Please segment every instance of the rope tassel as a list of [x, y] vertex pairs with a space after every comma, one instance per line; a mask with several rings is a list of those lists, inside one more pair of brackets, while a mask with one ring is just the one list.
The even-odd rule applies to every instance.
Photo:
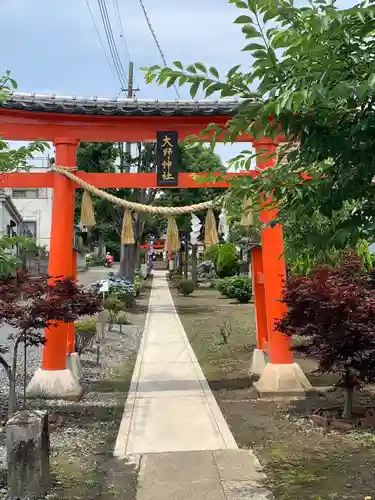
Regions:
[[127, 207], [124, 212], [122, 228], [121, 237], [121, 243], [123, 244], [130, 245], [135, 243], [133, 228], [133, 222], [131, 212]]
[[212, 208], [209, 208], [207, 212], [206, 218], [205, 221], [205, 236], [204, 240], [206, 245], [214, 244], [218, 244], [219, 243], [219, 239], [216, 224], [216, 219], [214, 214]]
[[81, 205], [80, 226], [93, 227], [96, 223], [93, 205], [92, 199], [89, 192], [85, 188], [83, 195]]
[[252, 227], [254, 222], [253, 219], [254, 219], [252, 207], [252, 201], [249, 199], [245, 199], [244, 202], [244, 212], [241, 218], [240, 225], [248, 227]]
[[166, 247], [168, 252], [179, 251], [180, 249], [180, 241], [178, 228], [175, 220], [173, 216], [168, 216], [167, 238], [166, 243]]

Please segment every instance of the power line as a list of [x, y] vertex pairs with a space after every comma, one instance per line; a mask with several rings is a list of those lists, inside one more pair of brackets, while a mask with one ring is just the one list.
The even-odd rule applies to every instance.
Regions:
[[[132, 60], [126, 36], [125, 35], [124, 29], [121, 16], [118, 0], [113, 0], [113, 3], [119, 27], [120, 33], [120, 37], [123, 43], [124, 52], [125, 60], [129, 60], [128, 61], [130, 65]], [[130, 81], [129, 81], [128, 86], [129, 88], [130, 86]]]
[[119, 56], [116, 44], [114, 38], [111, 24], [106, 5], [105, 0], [98, 0], [99, 7], [104, 28], [108, 44], [112, 55], [112, 59], [116, 68], [116, 70], [122, 82], [122, 86], [124, 89], [127, 85], [127, 78]]
[[115, 42], [111, 25], [106, 5], [104, 0], [98, 0], [98, 3], [103, 24], [107, 40], [110, 50], [113, 62], [123, 90], [127, 87], [127, 78], [118, 53], [117, 47]]
[[106, 50], [101, 36], [92, 11], [89, 2], [89, 0], [84, 0], [86, 1], [86, 5], [90, 14], [93, 24], [95, 29], [102, 48], [111, 72], [116, 79], [116, 75], [111, 63], [111, 62]]
[[[157, 38], [154, 30], [152, 26], [151, 21], [144, 4], [143, 0], [139, 0], [140, 4], [151, 34], [152, 35], [160, 55], [165, 67], [167, 67], [167, 62], [159, 42]], [[180, 99], [180, 95], [177, 87], [174, 83], [173, 85], [178, 99]]]
[[119, 7], [118, 0], [114, 0], [113, 3], [114, 3], [115, 11], [116, 12], [119, 25], [120, 29], [120, 36], [124, 44], [124, 48], [126, 56], [130, 63], [131, 58], [126, 38], [124, 32], [120, 11]]

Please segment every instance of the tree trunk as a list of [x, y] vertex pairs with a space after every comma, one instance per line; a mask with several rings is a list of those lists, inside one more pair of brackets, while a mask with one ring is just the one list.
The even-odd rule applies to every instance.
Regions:
[[178, 269], [177, 269], [179, 274], [182, 275], [183, 269], [183, 252], [181, 248], [178, 253], [179, 257], [178, 265]]
[[197, 250], [198, 246], [195, 244], [193, 245], [192, 246], [192, 280], [195, 286], [196, 288], [197, 286]]
[[14, 347], [13, 354], [12, 367], [10, 372], [9, 381], [8, 409], [8, 416], [11, 417], [15, 412], [17, 404], [16, 387], [17, 367], [17, 363], [18, 347], [21, 340], [20, 336], [16, 341]]
[[344, 393], [344, 403], [343, 418], [347, 418], [348, 419], [352, 418], [353, 406], [353, 395], [354, 391], [353, 387], [346, 387]]
[[100, 234], [98, 240], [98, 252], [99, 256], [103, 256], [104, 254], [104, 241], [103, 236], [104, 235]]
[[143, 214], [139, 213], [138, 215], [137, 213], [136, 220], [134, 226], [135, 247], [134, 252], [134, 267], [135, 269], [139, 269], [141, 265], [140, 258], [140, 247], [142, 236], [144, 225]]
[[188, 279], [188, 271], [189, 253], [189, 244], [188, 246], [189, 240], [187, 235], [185, 235], [185, 252], [184, 271], [184, 278], [187, 279]]
[[134, 278], [134, 260], [135, 254], [134, 245], [122, 245], [123, 248], [121, 253], [120, 270], [120, 275], [129, 281], [133, 282]]

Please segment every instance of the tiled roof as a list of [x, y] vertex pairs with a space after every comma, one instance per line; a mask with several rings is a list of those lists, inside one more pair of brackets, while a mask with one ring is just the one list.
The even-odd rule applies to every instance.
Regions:
[[0, 103], [0, 107], [10, 109], [15, 109], [29, 111], [45, 111], [57, 113], [83, 114], [98, 115], [175, 115], [232, 115], [240, 101], [231, 99], [213, 100], [153, 100], [118, 98], [81, 97], [73, 96], [62, 96], [42, 94], [22, 93], [12, 93], [6, 101]]

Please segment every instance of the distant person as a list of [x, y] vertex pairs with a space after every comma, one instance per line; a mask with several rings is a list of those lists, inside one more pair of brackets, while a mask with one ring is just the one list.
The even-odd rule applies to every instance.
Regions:
[[106, 256], [105, 257], [105, 266], [110, 267], [112, 267], [114, 260], [113, 256], [109, 253], [111, 252], [107, 252]]

